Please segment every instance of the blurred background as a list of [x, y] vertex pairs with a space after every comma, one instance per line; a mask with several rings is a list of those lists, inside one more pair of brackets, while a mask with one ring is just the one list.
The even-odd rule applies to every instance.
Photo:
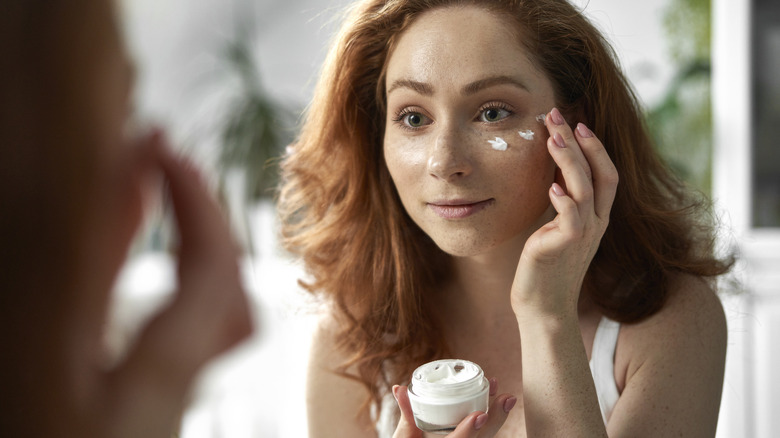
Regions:
[[[306, 437], [304, 383], [311, 329], [316, 323], [319, 304], [299, 288], [296, 281], [305, 275], [301, 266], [279, 248], [272, 191], [277, 177], [276, 160], [292, 140], [302, 112], [311, 97], [318, 70], [348, 0], [125, 0], [121, 2], [126, 38], [138, 70], [134, 101], [139, 117], [165, 126], [173, 142], [205, 168], [215, 191], [223, 203], [244, 249], [243, 272], [259, 327], [254, 337], [204, 371], [193, 393], [191, 406], [182, 419], [181, 438]], [[741, 258], [733, 276], [722, 283], [723, 299], [729, 321], [729, 353], [718, 437], [780, 437], [780, 376], [772, 372], [780, 359], [780, 346], [773, 337], [780, 334], [780, 148], [776, 140], [780, 135], [780, 4], [775, 0], [647, 0], [642, 2], [614, 0], [573, 0], [610, 38], [646, 109], [647, 121], [662, 153], [684, 180], [715, 199], [717, 213], [725, 225], [721, 241], [722, 250], [737, 249]], [[137, 326], [165, 300], [174, 285], [174, 268], [167, 251], [171, 231], [160, 214], [150, 219], [135, 244], [117, 285], [108, 342], [119, 353], [132, 341]]]

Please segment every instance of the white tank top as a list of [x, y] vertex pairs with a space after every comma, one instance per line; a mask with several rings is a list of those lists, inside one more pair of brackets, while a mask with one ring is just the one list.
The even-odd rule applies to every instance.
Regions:
[[589, 363], [594, 382], [603, 419], [606, 424], [619, 397], [619, 393], [614, 376], [614, 363], [616, 347], [620, 327], [620, 323], [616, 322], [605, 317], [602, 317], [597, 329], [594, 339], [591, 354], [591, 358]]
[[[604, 317], [600, 321], [595, 334], [589, 363], [595, 386], [602, 417], [606, 425], [619, 396], [617, 385], [614, 378], [614, 362], [616, 346], [620, 327], [619, 323]], [[376, 426], [378, 438], [392, 438], [398, 422], [400, 413], [395, 400], [390, 392], [383, 397], [381, 410], [378, 416]]]

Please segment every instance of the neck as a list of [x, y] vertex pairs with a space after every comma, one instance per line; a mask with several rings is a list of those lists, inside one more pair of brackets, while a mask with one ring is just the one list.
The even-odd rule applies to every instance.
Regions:
[[453, 275], [452, 282], [448, 288], [444, 309], [451, 318], [460, 322], [473, 321], [503, 321], [507, 319], [514, 320], [514, 315], [510, 303], [510, 293], [518, 262], [526, 240], [526, 236], [518, 236], [486, 253], [465, 257], [453, 257]]
[[[526, 242], [532, 232], [544, 223], [548, 222], [555, 213], [552, 211], [540, 218], [540, 223], [526, 234], [519, 235], [485, 253], [463, 257], [453, 257], [452, 262], [453, 275], [450, 283], [443, 291], [441, 310], [445, 321], [457, 322], [459, 326], [469, 326], [489, 324], [493, 325], [506, 323], [515, 324], [515, 316], [511, 306], [510, 295], [519, 260]], [[580, 316], [591, 313], [595, 308], [590, 301], [581, 297], [579, 307]]]

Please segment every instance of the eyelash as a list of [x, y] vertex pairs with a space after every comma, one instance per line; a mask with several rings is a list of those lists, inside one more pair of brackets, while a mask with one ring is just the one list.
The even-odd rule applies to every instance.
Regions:
[[[498, 124], [515, 114], [512, 108], [508, 104], [501, 102], [491, 102], [481, 106], [477, 112], [475, 119], [480, 121], [481, 123], [490, 124]], [[412, 127], [405, 123], [404, 120], [409, 114], [418, 114], [422, 117], [427, 118], [423, 113], [412, 108], [407, 107], [398, 112], [396, 116], [391, 120], [397, 125], [403, 129], [410, 131], [416, 131], [422, 128], [420, 127]], [[508, 112], [507, 116], [500, 120], [493, 122], [488, 122], [479, 120], [483, 113], [491, 109], [502, 110]]]
[[418, 114], [425, 118], [429, 118], [423, 114], [423, 113], [412, 108], [407, 107], [401, 110], [396, 116], [393, 120], [395, 124], [405, 130], [410, 131], [416, 131], [420, 129], [420, 127], [413, 127], [406, 124], [403, 120], [409, 115], [414, 114]]
[[485, 111], [492, 109], [496, 109], [505, 111], [508, 113], [506, 117], [498, 121], [492, 122], [484, 122], [480, 120], [480, 122], [488, 124], [496, 124], [502, 122], [510, 117], [515, 114], [513, 108], [507, 104], [503, 102], [490, 102], [480, 107], [477, 113], [476, 119], [479, 120]]

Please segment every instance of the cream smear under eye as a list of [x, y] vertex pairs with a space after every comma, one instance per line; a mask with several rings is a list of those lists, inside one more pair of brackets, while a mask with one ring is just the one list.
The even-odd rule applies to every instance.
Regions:
[[519, 136], [524, 139], [529, 141], [534, 139], [534, 133], [533, 131], [529, 129], [530, 130], [520, 131], [518, 132]]
[[499, 137], [496, 137], [495, 140], [488, 140], [494, 150], [501, 151], [506, 151], [508, 145], [505, 140]]
[[487, 412], [490, 385], [481, 368], [476, 364], [470, 361], [455, 359], [446, 359], [428, 363], [417, 368], [412, 375], [412, 380], [408, 388], [409, 398], [417, 427], [426, 432], [445, 434], [455, 429], [458, 423], [470, 413], [476, 411]]

